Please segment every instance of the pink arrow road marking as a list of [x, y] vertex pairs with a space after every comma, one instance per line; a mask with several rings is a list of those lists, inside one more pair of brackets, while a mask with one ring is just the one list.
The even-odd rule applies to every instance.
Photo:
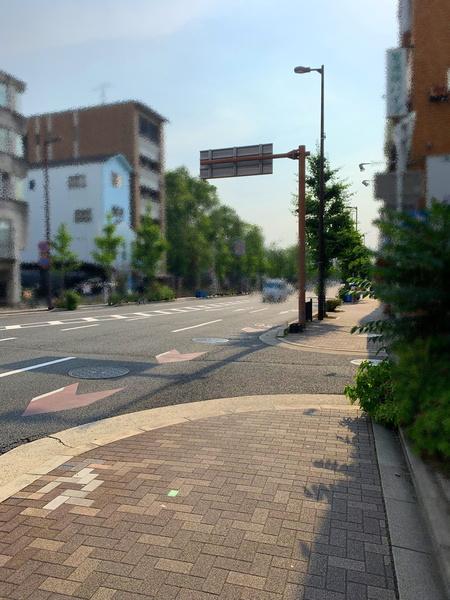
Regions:
[[207, 353], [205, 352], [190, 353], [184, 354], [181, 353], [175, 349], [166, 352], [158, 355], [155, 357], [159, 364], [171, 363], [178, 362], [189, 361], [194, 359]]
[[70, 385], [36, 397], [32, 399], [22, 416], [32, 416], [38, 414], [62, 411], [85, 406], [109, 396], [124, 389], [120, 388], [77, 395], [78, 382]]

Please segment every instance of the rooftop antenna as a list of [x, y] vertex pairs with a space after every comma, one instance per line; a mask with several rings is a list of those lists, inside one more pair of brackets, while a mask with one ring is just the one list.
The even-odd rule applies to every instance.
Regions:
[[104, 82], [92, 89], [95, 91], [98, 91], [100, 94], [100, 100], [101, 104], [105, 104], [106, 102], [106, 89], [112, 86], [112, 84], [108, 82]]

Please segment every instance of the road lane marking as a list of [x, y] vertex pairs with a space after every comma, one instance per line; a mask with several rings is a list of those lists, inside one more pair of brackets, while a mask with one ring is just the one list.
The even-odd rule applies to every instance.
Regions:
[[237, 309], [236, 309], [232, 312], [237, 312], [243, 311], [247, 310], [243, 308], [239, 308]]
[[6, 338], [0, 339], [0, 342], [14, 340], [18, 338], [14, 337], [8, 337], [10, 338]]
[[152, 312], [160, 314], [164, 314], [167, 315], [174, 314], [168, 311], [158, 310], [153, 310]]
[[191, 329], [200, 327], [211, 324], [216, 323], [222, 321], [222, 319], [218, 319], [218, 320], [211, 321], [195, 325], [179, 329], [171, 331], [173, 332], [171, 333], [179, 332]]
[[12, 375], [31, 370], [37, 369], [67, 361], [75, 359], [77, 357], [66, 357], [64, 358], [37, 364], [22, 368], [3, 373], [0, 373], [0, 378], [6, 377]]
[[83, 317], [82, 320], [86, 322], [97, 322], [98, 320], [98, 318], [94, 317]]
[[21, 325], [8, 325], [3, 329], [7, 330], [20, 329], [21, 327]]
[[287, 310], [284, 310], [286, 311], [282, 311], [278, 314], [286, 314], [291, 311]]
[[85, 325], [69, 328], [61, 329], [60, 331], [64, 332], [69, 331], [81, 329], [85, 328], [89, 328], [98, 326], [98, 324], [93, 324], [89, 325]]
[[249, 311], [249, 314], [253, 313], [257, 313], [259, 312], [268, 310], [268, 308], [260, 308], [262, 309], [252, 310], [254, 311]]
[[113, 315], [107, 315], [105, 316], [117, 319], [127, 319], [127, 317], [123, 315], [115, 314], [111, 314]]
[[185, 313], [186, 311], [182, 309], [176, 308], [172, 308], [168, 310], [171, 310], [169, 311], [176, 312], [180, 312]]

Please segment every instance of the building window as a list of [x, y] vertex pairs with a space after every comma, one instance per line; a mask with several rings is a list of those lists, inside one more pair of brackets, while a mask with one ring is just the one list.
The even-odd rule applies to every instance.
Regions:
[[14, 247], [13, 246], [13, 233], [12, 224], [11, 220], [7, 219], [0, 219], [0, 257], [5, 258], [13, 258]]
[[79, 188], [83, 188], [87, 186], [86, 179], [86, 175], [80, 174], [76, 174], [78, 175], [73, 175], [68, 177], [68, 181], [67, 181], [69, 190], [70, 189]]
[[123, 221], [124, 214], [124, 210], [122, 207], [118, 206], [113, 206], [111, 210], [111, 213], [113, 218], [116, 223], [119, 223]]
[[6, 84], [1, 82], [0, 85], [0, 106], [5, 107], [9, 106], [8, 105], [7, 87]]
[[34, 190], [35, 188], [35, 183], [36, 183], [34, 179], [30, 180], [29, 181], [29, 188], [30, 190]]
[[159, 129], [157, 125], [155, 125], [148, 120], [140, 116], [139, 121], [139, 133], [143, 136], [156, 143], [159, 143]]
[[92, 222], [92, 210], [93, 209], [90, 208], [86, 209], [78, 209], [74, 211], [74, 222], [77, 223], [85, 223]]
[[24, 150], [23, 137], [14, 131], [1, 127], [0, 128], [0, 151], [6, 153], [22, 158], [24, 154]]
[[140, 166], [150, 169], [150, 170], [159, 171], [159, 164], [158, 162], [147, 157], [143, 155], [140, 155], [139, 158]]
[[112, 172], [111, 174], [112, 186], [116, 188], [118, 188], [122, 187], [122, 176], [115, 172]]

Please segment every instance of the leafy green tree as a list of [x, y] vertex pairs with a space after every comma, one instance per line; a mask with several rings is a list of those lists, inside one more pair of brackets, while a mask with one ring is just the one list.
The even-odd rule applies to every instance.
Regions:
[[73, 236], [70, 233], [66, 224], [65, 223], [61, 223], [53, 240], [51, 243], [52, 255], [52, 267], [61, 274], [62, 280], [62, 288], [65, 289], [66, 285], [66, 276], [68, 272], [75, 270], [79, 267], [80, 263], [76, 254], [76, 253], [71, 250], [71, 245], [73, 240]]
[[116, 234], [116, 225], [111, 214], [108, 214], [102, 230], [102, 235], [98, 236], [94, 238], [94, 243], [97, 249], [93, 252], [91, 254], [95, 262], [100, 265], [104, 269], [108, 282], [110, 282], [113, 274], [114, 264], [117, 259], [120, 248], [124, 245], [124, 240], [122, 236]]
[[[349, 276], [366, 277], [370, 269], [370, 254], [364, 246], [361, 235], [357, 232], [350, 213], [348, 204], [353, 194], [349, 191], [350, 185], [346, 182], [339, 178], [339, 169], [332, 169], [327, 159], [325, 159], [324, 168], [325, 203], [324, 226], [325, 250], [326, 257], [325, 266], [325, 273], [327, 277], [331, 276], [335, 263], [342, 270], [341, 276], [344, 281]], [[306, 238], [307, 250], [310, 260], [318, 265], [318, 229], [320, 154], [317, 152], [308, 157], [308, 171], [306, 179]]]
[[162, 238], [160, 227], [155, 223], [150, 215], [146, 214], [142, 219], [140, 225], [136, 231], [136, 239], [132, 247], [132, 263], [134, 268], [141, 273], [147, 285], [151, 283], [155, 276], [158, 265], [164, 253], [168, 247], [168, 243]]
[[202, 274], [212, 267], [213, 260], [213, 253], [208, 237], [210, 230], [210, 212], [219, 205], [216, 188], [207, 182], [191, 176], [186, 168], [182, 167], [166, 173], [166, 191], [167, 239], [169, 243], [168, 262], [168, 268], [170, 272], [187, 285], [199, 287]]

